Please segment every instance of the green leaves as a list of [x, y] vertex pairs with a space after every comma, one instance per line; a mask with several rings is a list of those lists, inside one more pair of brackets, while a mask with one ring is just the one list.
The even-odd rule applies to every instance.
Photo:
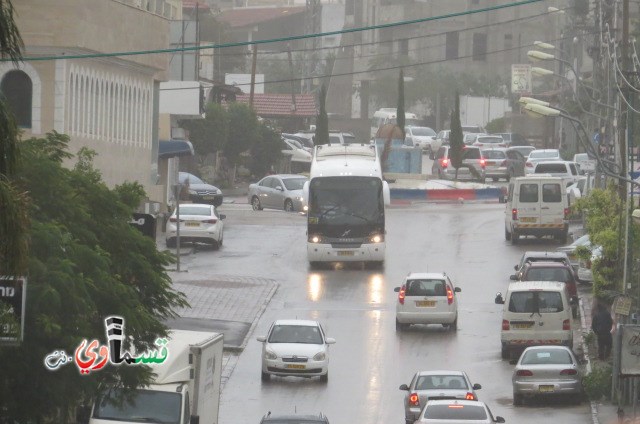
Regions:
[[455, 106], [451, 113], [451, 130], [449, 140], [450, 147], [449, 152], [449, 157], [451, 164], [456, 170], [456, 177], [457, 175], [457, 171], [462, 165], [462, 157], [464, 144], [463, 141], [463, 135], [460, 118], [459, 96], [457, 91], [455, 94]]

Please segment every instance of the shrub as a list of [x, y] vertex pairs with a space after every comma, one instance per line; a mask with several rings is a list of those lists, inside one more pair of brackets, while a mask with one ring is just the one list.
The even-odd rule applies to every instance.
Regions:
[[584, 377], [583, 382], [583, 386], [586, 394], [590, 400], [598, 401], [602, 398], [609, 399], [610, 397], [612, 385], [612, 368], [608, 365], [603, 365], [601, 366], [593, 367], [591, 372]]

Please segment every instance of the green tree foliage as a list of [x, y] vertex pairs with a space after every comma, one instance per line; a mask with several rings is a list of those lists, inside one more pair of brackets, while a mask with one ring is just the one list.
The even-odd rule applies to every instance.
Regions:
[[280, 135], [275, 131], [264, 125], [259, 126], [259, 141], [252, 146], [251, 151], [251, 157], [249, 163], [249, 168], [252, 175], [259, 178], [267, 174], [271, 171], [271, 167], [282, 157]]
[[402, 139], [406, 138], [405, 137], [405, 106], [404, 83], [404, 74], [403, 69], [400, 69], [398, 80], [398, 87], [396, 117], [396, 122], [398, 126], [402, 132]]
[[462, 165], [462, 157], [464, 144], [463, 141], [463, 135], [460, 118], [459, 96], [456, 91], [456, 100], [451, 115], [451, 131], [449, 139], [450, 148], [449, 149], [449, 157], [451, 165], [456, 169], [456, 179], [458, 170]]
[[[15, 176], [20, 163], [19, 131], [13, 115], [4, 99], [0, 95], [0, 246], [0, 275], [23, 275], [26, 270], [29, 242], [27, 235], [29, 224], [27, 211], [29, 203], [29, 197], [25, 190], [16, 182]], [[17, 64], [21, 59], [24, 45], [14, 19], [14, 10], [10, 0], [0, 0], [0, 58], [8, 58]]]
[[196, 152], [201, 155], [205, 155], [215, 153], [224, 149], [229, 139], [230, 125], [229, 115], [224, 107], [215, 103], [209, 103], [206, 108], [205, 119], [191, 119], [179, 121], [179, 125], [189, 131], [189, 138], [193, 145]]
[[225, 156], [232, 164], [238, 164], [240, 154], [250, 149], [257, 142], [259, 135], [259, 123], [256, 115], [254, 111], [249, 105], [241, 103], [232, 103], [228, 105], [227, 113], [229, 124], [228, 140], [223, 150]]
[[325, 104], [326, 100], [327, 90], [325, 85], [322, 85], [319, 94], [319, 110], [316, 121], [316, 126], [314, 144], [317, 145], [324, 145], [329, 143], [329, 126], [328, 117]]
[[[617, 293], [622, 291], [622, 263], [624, 255], [620, 253], [624, 247], [620, 245], [623, 237], [620, 233], [621, 214], [623, 205], [618, 194], [618, 188], [611, 183], [606, 189], [593, 189], [589, 195], [578, 200], [575, 205], [576, 210], [586, 213], [585, 228], [590, 237], [591, 245], [596, 246], [602, 246], [602, 257], [592, 263], [592, 271], [594, 279], [593, 290], [594, 296], [609, 300]], [[630, 245], [635, 252], [640, 252], [640, 235], [637, 229], [632, 225], [630, 235]], [[577, 250], [578, 256], [586, 260], [591, 260], [591, 250], [583, 247]]]
[[498, 118], [489, 122], [485, 127], [486, 131], [489, 133], [500, 133], [505, 132], [506, 128], [505, 126], [505, 122], [504, 118]]
[[77, 165], [71, 170], [62, 165], [73, 157], [67, 151], [68, 137], [54, 132], [43, 138], [33, 138], [22, 142], [22, 165], [16, 175], [16, 179], [32, 199], [28, 213], [31, 223], [29, 235], [31, 246], [28, 262], [28, 284], [24, 343], [17, 347], [0, 349], [0, 409], [2, 416], [12, 422], [70, 423], [69, 413], [78, 402], [93, 394], [101, 383], [116, 382], [127, 388], [150, 382], [151, 369], [145, 366], [109, 366], [83, 377], [73, 363], [69, 364], [52, 373], [42, 365], [46, 355], [60, 348], [72, 356], [83, 338], [105, 341], [104, 317], [120, 314], [126, 321], [125, 333], [131, 337], [134, 348], [139, 352], [151, 347], [156, 337], [167, 335], [162, 320], [174, 316], [174, 308], [186, 306], [185, 296], [172, 290], [170, 278], [164, 270], [173, 260], [169, 252], [158, 252], [154, 241], [127, 224], [133, 212], [145, 197], [143, 187], [136, 183], [126, 183], [113, 189], [108, 188], [92, 165], [93, 152], [84, 148], [79, 152]]

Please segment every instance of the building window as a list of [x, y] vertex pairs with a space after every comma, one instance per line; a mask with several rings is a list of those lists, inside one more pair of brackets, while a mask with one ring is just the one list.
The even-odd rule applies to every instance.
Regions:
[[505, 50], [509, 50], [513, 48], [513, 38], [512, 34], [505, 34], [504, 37], [504, 48]]
[[477, 33], [473, 35], [473, 61], [486, 61], [487, 43], [487, 34]]
[[456, 30], [456, 32], [450, 32], [446, 33], [446, 46], [445, 57], [447, 60], [454, 59], [458, 59], [459, 45], [459, 34]]
[[18, 126], [24, 128], [32, 128], [32, 105], [33, 85], [29, 76], [24, 71], [15, 70], [7, 73], [3, 78], [0, 84], [0, 91], [6, 100], [9, 107], [14, 115]]

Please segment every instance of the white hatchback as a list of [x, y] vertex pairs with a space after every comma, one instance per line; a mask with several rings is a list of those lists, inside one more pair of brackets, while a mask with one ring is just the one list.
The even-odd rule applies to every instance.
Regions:
[[282, 376], [291, 376], [310, 377], [319, 376], [322, 382], [328, 382], [328, 370], [329, 356], [328, 345], [335, 343], [335, 339], [326, 337], [324, 330], [318, 321], [307, 320], [277, 320], [271, 326], [267, 336], [256, 337], [258, 341], [263, 343], [262, 356], [262, 366], [261, 375], [262, 381], [269, 381], [271, 375]]
[[461, 291], [460, 287], [455, 287], [448, 276], [443, 273], [410, 273], [405, 279], [402, 287], [397, 287], [393, 290], [398, 293], [398, 300], [396, 304], [396, 330], [404, 330], [412, 324], [440, 324], [452, 330], [457, 330], [458, 314], [456, 293]]

